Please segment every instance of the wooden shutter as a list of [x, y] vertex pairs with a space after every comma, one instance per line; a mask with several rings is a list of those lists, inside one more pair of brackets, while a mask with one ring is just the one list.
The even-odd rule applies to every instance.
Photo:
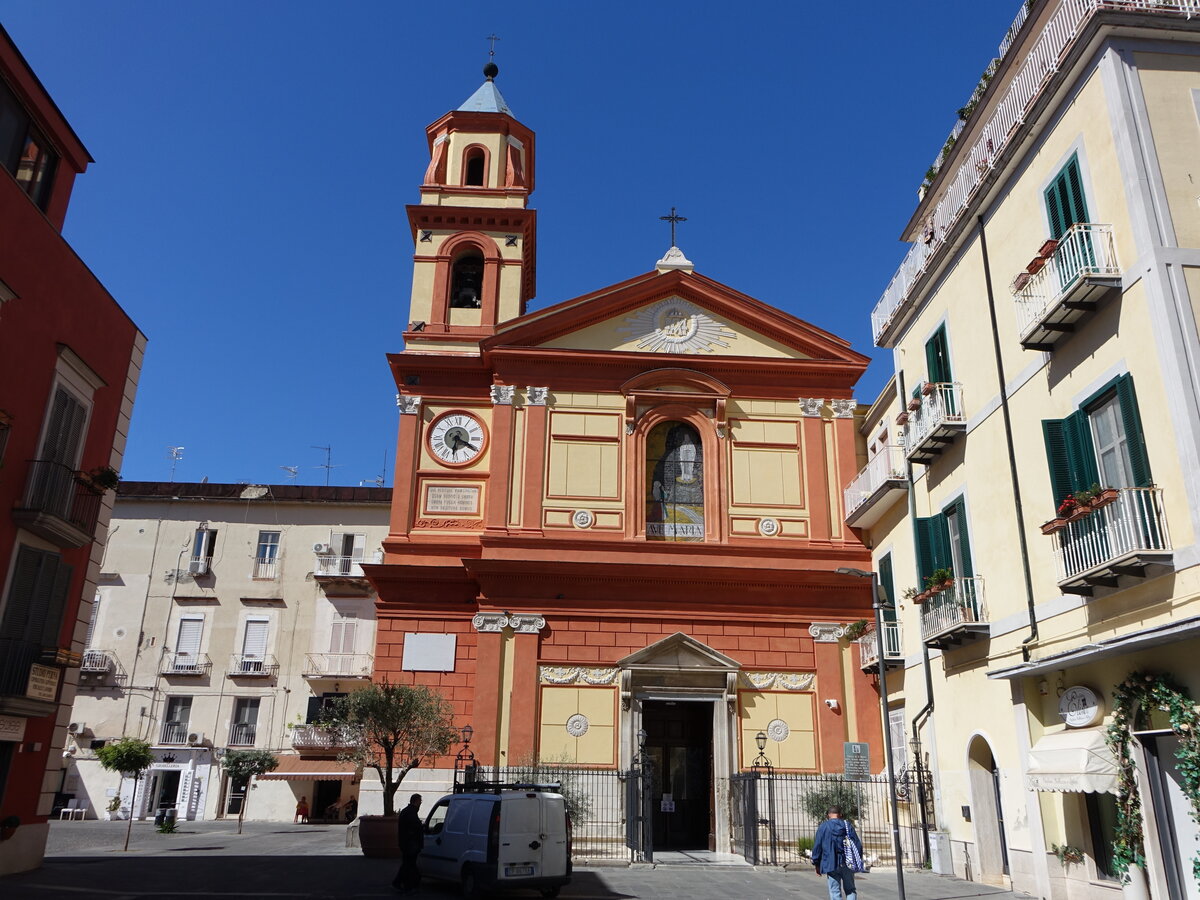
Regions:
[[80, 444], [82, 439], [84, 422], [86, 418], [86, 409], [72, 394], [60, 386], [56, 391], [52, 404], [50, 416], [43, 442], [41, 458], [74, 468], [78, 461]]
[[927, 371], [929, 381], [936, 383], [947, 383], [952, 381], [952, 377], [948, 351], [948, 343], [944, 324], [934, 334], [926, 344]]
[[1052, 239], [1060, 239], [1074, 223], [1089, 221], [1082, 185], [1082, 180], [1077, 155], [1073, 155], [1045, 192], [1045, 196]]
[[204, 621], [202, 617], [189, 617], [180, 620], [178, 634], [175, 651], [177, 655], [194, 657], [198, 655], [200, 647]]
[[350, 654], [354, 652], [356, 629], [356, 619], [343, 619], [334, 621], [331, 628], [330, 653], [345, 654]]
[[258, 716], [260, 701], [257, 699], [252, 699], [242, 698], [237, 701], [237, 707], [235, 713], [235, 724], [252, 725], [256, 725]]
[[1138, 406], [1131, 376], [1127, 374], [1117, 378], [1116, 388], [1125, 434], [1131, 474], [1135, 486], [1148, 487], [1153, 483]]
[[311, 724], [320, 720], [323, 707], [323, 701], [321, 696], [308, 697], [305, 723]]
[[951, 568], [951, 556], [948, 529], [946, 518], [942, 513], [926, 518], [914, 518], [916, 536], [919, 577], [921, 581], [919, 589], [924, 589], [924, 579], [932, 574], [937, 568]]
[[89, 649], [93, 647], [94, 638], [101, 604], [101, 595], [97, 594], [93, 602], [91, 610], [85, 644], [85, 649]]
[[883, 609], [883, 618], [889, 622], [896, 622], [895, 595], [892, 559], [890, 553], [879, 559], [878, 572], [879, 582], [890, 608]]
[[73, 570], [58, 554], [21, 545], [19, 549], [2, 622], [0, 622], [0, 638], [36, 643], [44, 647], [57, 647]]
[[25, 640], [33, 605], [36, 586], [41, 566], [42, 552], [21, 544], [19, 549], [2, 621], [0, 625], [0, 638], [16, 640]]
[[965, 503], [962, 497], [958, 497], [949, 508], [954, 510], [954, 519], [957, 529], [957, 534], [963, 571], [956, 573], [959, 577], [973, 577], [973, 566], [968, 535], [967, 521], [965, 513]]
[[[52, 564], [46, 570], [46, 603], [40, 639], [42, 646], [47, 648], [60, 646], [60, 636], [73, 571], [72, 567], [62, 562], [56, 554], [47, 554], [52, 560]], [[69, 638], [65, 645], [70, 646], [71, 642]]]
[[1053, 502], [1055, 511], [1068, 495], [1078, 490], [1088, 489], [1099, 481], [1099, 473], [1089, 420], [1085, 411], [1077, 410], [1065, 419], [1057, 420], [1043, 420], [1043, 429], [1053, 494]]
[[243, 645], [243, 656], [250, 659], [262, 660], [265, 656], [268, 636], [269, 621], [264, 619], [252, 619], [246, 621], [245, 626]]

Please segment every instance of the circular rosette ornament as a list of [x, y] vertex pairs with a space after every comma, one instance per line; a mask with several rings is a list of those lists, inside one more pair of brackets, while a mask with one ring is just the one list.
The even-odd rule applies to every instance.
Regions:
[[790, 733], [790, 728], [786, 722], [780, 719], [775, 719], [769, 723], [766, 729], [766, 733], [769, 739], [775, 742], [780, 743], [787, 739]]
[[579, 714], [574, 714], [566, 721], [566, 731], [573, 737], [578, 738], [584, 735], [588, 731], [590, 723], [586, 716]]

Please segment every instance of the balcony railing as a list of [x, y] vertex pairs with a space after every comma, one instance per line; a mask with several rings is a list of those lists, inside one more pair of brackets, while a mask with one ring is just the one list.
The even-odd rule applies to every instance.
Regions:
[[70, 467], [47, 460], [34, 460], [29, 463], [29, 473], [22, 505], [13, 511], [14, 518], [26, 528], [60, 546], [72, 548], [81, 546], [93, 539], [103, 493]]
[[227, 677], [273, 677], [277, 672], [279, 667], [275, 657], [268, 655], [235, 654], [231, 656]]
[[1008, 148], [1050, 79], [1060, 70], [1069, 50], [1094, 16], [1104, 11], [1135, 11], [1141, 14], [1157, 14], [1192, 17], [1200, 14], [1200, 0], [1063, 0], [1032, 44], [1023, 63], [1006, 81], [1007, 88], [991, 111], [991, 116], [973, 134], [974, 144], [958, 153], [953, 171], [946, 171], [940, 198], [929, 216], [924, 240], [914, 243], [872, 312], [873, 337], [877, 344], [895, 320], [935, 253], [951, 233], [979, 187], [990, 174], [995, 162]]
[[955, 579], [953, 586], [935, 595], [921, 606], [921, 618], [922, 638], [926, 644], [942, 647], [956, 643], [973, 634], [981, 633], [986, 634], [988, 630], [988, 616], [984, 599], [983, 578], [977, 576]]
[[1064, 592], [1090, 595], [1095, 586], [1117, 587], [1120, 575], [1142, 577], [1147, 564], [1169, 562], [1172, 548], [1162, 504], [1162, 490], [1158, 488], [1121, 489], [1115, 501], [1071, 522], [1053, 534], [1059, 574], [1059, 586]]
[[159, 674], [168, 675], [180, 675], [203, 676], [209, 674], [211, 667], [211, 661], [207, 654], [176, 653], [168, 652], [163, 656]]
[[294, 726], [292, 730], [292, 747], [297, 750], [338, 750], [354, 745], [354, 735], [347, 729], [329, 729], [310, 724]]
[[164, 722], [160, 737], [160, 743], [165, 744], [184, 744], [188, 743], [188, 722]]
[[229, 746], [253, 746], [256, 738], [256, 724], [246, 723], [234, 723], [231, 727], [229, 741]]
[[212, 561], [212, 556], [194, 556], [189, 558], [188, 567], [188, 573], [195, 577], [200, 577], [209, 575], [211, 571]]
[[927, 463], [943, 451], [946, 445], [952, 441], [957, 433], [965, 430], [966, 418], [963, 408], [962, 387], [958, 382], [933, 384], [929, 392], [921, 395], [919, 408], [910, 413], [905, 433], [906, 454], [912, 461]]
[[889, 445], [876, 454], [858, 474], [844, 492], [846, 522], [852, 526], [867, 527], [873, 524], [888, 505], [886, 501], [907, 491], [907, 477], [904, 448], [897, 445]]
[[[882, 630], [884, 658], [885, 665], [903, 662], [903, 655], [901, 645], [901, 635], [899, 623], [895, 622], [884, 622]], [[872, 624], [857, 642], [860, 658], [860, 668], [864, 670], [878, 668], [878, 645], [876, 628]]]
[[83, 651], [80, 669], [81, 673], [97, 675], [107, 674], [115, 670], [115, 655], [112, 651], [95, 649], [87, 649]]
[[253, 565], [252, 578], [255, 580], [275, 580], [278, 576], [278, 558], [274, 557], [268, 558], [255, 558]]
[[360, 557], [316, 555], [314, 566], [314, 575], [321, 576], [363, 577], [363, 572], [360, 565], [364, 560]]
[[1064, 335], [1072, 331], [1075, 322], [1092, 310], [1103, 295], [1120, 286], [1121, 270], [1117, 264], [1112, 225], [1077, 223], [1071, 227], [1040, 270], [1026, 278], [1023, 274], [1014, 284], [1021, 343], [1028, 349], [1048, 349]]
[[319, 654], [311, 653], [307, 655], [303, 675], [307, 678], [369, 678], [373, 670], [373, 656], [369, 654]]

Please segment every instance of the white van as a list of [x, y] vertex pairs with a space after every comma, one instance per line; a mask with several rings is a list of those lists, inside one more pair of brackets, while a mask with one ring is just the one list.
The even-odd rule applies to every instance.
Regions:
[[465, 897], [477, 897], [486, 891], [520, 888], [539, 890], [544, 897], [555, 898], [561, 887], [571, 881], [570, 824], [563, 796], [545, 785], [486, 785], [479, 783], [467, 790], [442, 797], [434, 805], [426, 818], [424, 846], [417, 863], [423, 877], [460, 882]]

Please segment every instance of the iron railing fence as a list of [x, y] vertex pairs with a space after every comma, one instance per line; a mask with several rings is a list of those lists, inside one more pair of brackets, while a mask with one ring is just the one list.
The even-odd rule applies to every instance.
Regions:
[[23, 505], [16, 510], [51, 515], [66, 522], [90, 536], [94, 532], [104, 492], [96, 487], [81, 473], [69, 467], [51, 460], [30, 460]]
[[879, 451], [856, 476], [849, 486], [844, 490], [845, 513], [848, 518], [868, 500], [888, 481], [906, 481], [907, 475], [904, 447], [897, 445], [888, 445]]
[[987, 625], [989, 620], [985, 599], [983, 578], [979, 576], [955, 578], [953, 586], [935, 595], [921, 606], [921, 621], [922, 639], [927, 641], [965, 625]]
[[962, 385], [958, 382], [934, 383], [927, 393], [921, 395], [919, 408], [911, 413], [905, 432], [905, 441], [906, 453], [910, 456], [914, 454], [936, 430], [945, 425], [963, 425], [967, 421], [963, 410]]
[[1172, 546], [1163, 509], [1162, 488], [1120, 488], [1117, 500], [1067, 524], [1054, 535], [1060, 583], [1134, 553], [1162, 553], [1170, 550]]
[[339, 653], [307, 653], [303, 673], [304, 677], [315, 678], [331, 678], [335, 677], [350, 678], [369, 678], [373, 670], [373, 656], [369, 654]]
[[1077, 222], [1067, 231], [1041, 269], [1034, 274], [1021, 276], [1024, 284], [1014, 290], [1020, 337], [1026, 339], [1048, 313], [1059, 305], [1081, 278], [1094, 277], [1119, 278], [1122, 272], [1117, 261], [1112, 225]]
[[229, 746], [254, 746], [256, 738], [256, 723], [234, 723], [231, 727], [229, 741]]
[[368, 561], [360, 556], [346, 556], [316, 555], [314, 565], [314, 575], [321, 576], [332, 576], [363, 577], [362, 563]]
[[[856, 642], [859, 648], [860, 660], [860, 666], [864, 668], [878, 664], [879, 655], [878, 648], [879, 643], [876, 629], [873, 623], [867, 626], [866, 632]], [[898, 622], [888, 622], [884, 621], [882, 630], [884, 660], [903, 660], [900, 626]]]
[[279, 561], [277, 557], [259, 557], [254, 559], [253, 565], [252, 578], [255, 580], [273, 580], [277, 578], [278, 574], [278, 565]]

